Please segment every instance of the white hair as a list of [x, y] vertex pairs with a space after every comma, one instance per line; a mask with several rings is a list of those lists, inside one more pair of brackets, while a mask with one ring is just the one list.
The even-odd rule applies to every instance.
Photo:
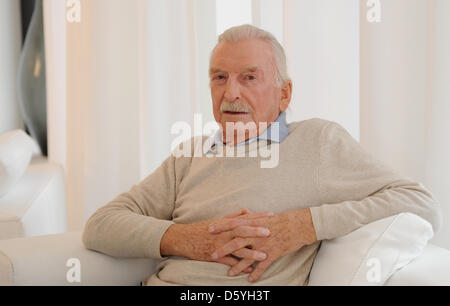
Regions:
[[238, 26], [230, 28], [224, 32], [219, 36], [218, 41], [216, 45], [211, 54], [211, 57], [217, 47], [221, 42], [233, 42], [235, 43], [243, 40], [252, 39], [259, 39], [268, 42], [271, 46], [275, 61], [276, 69], [275, 74], [275, 78], [276, 86], [280, 87], [287, 81], [291, 80], [288, 74], [287, 69], [286, 57], [284, 49], [275, 37], [275, 36], [268, 32], [252, 25], [246, 24]]

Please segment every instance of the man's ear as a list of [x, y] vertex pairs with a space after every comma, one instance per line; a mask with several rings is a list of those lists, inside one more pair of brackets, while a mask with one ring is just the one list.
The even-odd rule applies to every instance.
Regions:
[[280, 107], [280, 111], [283, 112], [287, 109], [290, 103], [292, 95], [292, 81], [290, 80], [286, 81], [285, 81], [281, 89], [281, 96]]

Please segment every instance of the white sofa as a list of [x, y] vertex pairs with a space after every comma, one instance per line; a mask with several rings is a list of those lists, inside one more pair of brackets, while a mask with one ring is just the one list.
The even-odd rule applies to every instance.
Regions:
[[[112, 257], [93, 251], [87, 250], [83, 245], [80, 231], [62, 234], [6, 240], [0, 241], [0, 285], [124, 285], [137, 286], [145, 279], [155, 271], [156, 261], [151, 259], [121, 259]], [[412, 247], [417, 251], [416, 258], [400, 269], [395, 271], [382, 285], [450, 285], [450, 251], [427, 243], [423, 249], [418, 250], [417, 245]], [[338, 241], [324, 241], [313, 266], [319, 265], [326, 268], [334, 266], [336, 271], [327, 270], [325, 277], [318, 269], [313, 267], [310, 277], [316, 285], [329, 284], [329, 277], [339, 269], [345, 266], [345, 262], [339, 262], [339, 258], [325, 254], [337, 246], [345, 251], [348, 247], [348, 241], [354, 244], [367, 244], [371, 245], [370, 253], [374, 254], [374, 245], [385, 239], [383, 249], [390, 249], [389, 244], [394, 240], [392, 233], [386, 236], [386, 228], [392, 228], [391, 224], [383, 228], [387, 224], [382, 222], [377, 225], [382, 235], [373, 235], [375, 227], [365, 226], [367, 230], [357, 231]], [[70, 275], [77, 266], [73, 259], [79, 263], [80, 282], [74, 282]], [[354, 249], [360, 246], [355, 246], [349, 249], [349, 254], [354, 254], [360, 251]], [[392, 259], [405, 258], [404, 254], [398, 253]], [[372, 235], [373, 241], [365, 236], [369, 231]], [[348, 267], [346, 274], [355, 274]], [[365, 240], [358, 242], [358, 235]], [[368, 251], [361, 248], [362, 254]], [[411, 224], [409, 219], [402, 218]], [[361, 266], [358, 259], [356, 264]], [[325, 259], [319, 255], [325, 255]]]
[[64, 171], [60, 165], [49, 162], [46, 157], [42, 156], [40, 149], [36, 142], [22, 130], [12, 130], [0, 135], [0, 239], [36, 236], [48, 234], [61, 233], [66, 232], [66, 207]]
[[0, 239], [6, 239], [35, 236], [65, 232], [67, 230], [66, 215], [65, 182], [63, 169], [60, 165], [49, 162], [45, 157], [37, 155], [33, 157], [25, 172], [18, 182], [4, 195], [0, 199]]

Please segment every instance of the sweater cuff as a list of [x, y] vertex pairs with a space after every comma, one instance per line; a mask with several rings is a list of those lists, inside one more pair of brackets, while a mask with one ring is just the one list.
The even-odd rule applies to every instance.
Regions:
[[[327, 222], [327, 218], [323, 208], [319, 207], [309, 207], [315, 231], [317, 240], [319, 241], [327, 239], [334, 239], [333, 234], [327, 233], [327, 228], [329, 228], [330, 224], [327, 225], [326, 220]], [[331, 223], [330, 220], [328, 220], [328, 223]]]
[[[357, 221], [352, 219], [348, 210], [345, 209], [345, 202], [340, 204], [324, 204], [320, 206], [310, 208], [312, 218], [316, 233], [317, 240], [328, 240], [341, 237], [355, 230], [364, 225]], [[350, 203], [351, 201], [346, 202]]]
[[172, 221], [164, 220], [154, 220], [152, 225], [150, 241], [149, 242], [148, 257], [157, 259], [161, 259], [166, 258], [161, 255], [160, 248], [161, 239], [167, 230], [171, 225], [176, 224]]

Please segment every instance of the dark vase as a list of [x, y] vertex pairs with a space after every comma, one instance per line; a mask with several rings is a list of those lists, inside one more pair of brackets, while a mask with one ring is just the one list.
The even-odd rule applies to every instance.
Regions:
[[36, 0], [32, 17], [28, 28], [19, 62], [18, 79], [18, 95], [21, 112], [25, 123], [30, 134], [38, 143], [43, 155], [47, 156], [47, 125], [46, 102], [45, 54], [43, 26], [43, 17], [42, 0]]

